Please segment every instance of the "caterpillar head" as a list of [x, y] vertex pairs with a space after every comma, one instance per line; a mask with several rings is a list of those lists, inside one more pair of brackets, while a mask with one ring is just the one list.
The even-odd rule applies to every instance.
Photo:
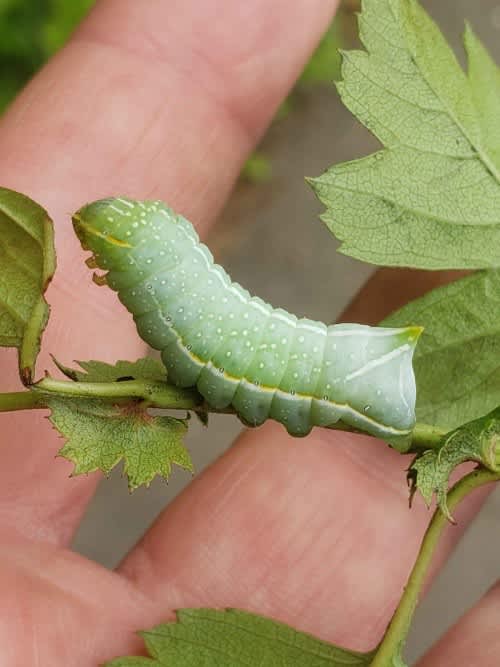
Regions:
[[80, 241], [83, 248], [92, 251], [93, 255], [92, 261], [93, 265], [105, 269], [110, 269], [115, 262], [119, 262], [123, 252], [132, 247], [132, 239], [133, 219], [131, 215], [126, 215], [128, 208], [119, 208], [115, 202], [119, 200], [109, 198], [97, 201], [84, 206], [75, 213], [72, 218], [74, 230]]
[[145, 250], [145, 240], [150, 239], [151, 253], [156, 254], [159, 240], [171, 237], [180, 226], [192, 226], [160, 201], [135, 201], [124, 198], [109, 198], [93, 202], [83, 207], [73, 215], [73, 226], [83, 248], [94, 253], [89, 263], [93, 268], [97, 267], [107, 270], [126, 270], [131, 263], [131, 256], [137, 254], [139, 245]]

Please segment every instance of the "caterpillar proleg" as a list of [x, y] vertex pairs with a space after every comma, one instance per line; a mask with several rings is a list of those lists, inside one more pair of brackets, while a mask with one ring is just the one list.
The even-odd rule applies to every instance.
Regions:
[[201, 243], [191, 223], [159, 201], [133, 201], [122, 197], [97, 201], [81, 208], [73, 217], [74, 228], [84, 248], [91, 250], [97, 266], [106, 271], [105, 280], [133, 316], [140, 336], [153, 348], [160, 350], [170, 381], [181, 387], [196, 386], [211, 408], [222, 409], [231, 405], [244, 423], [256, 427], [269, 418], [282, 423], [291, 435], [300, 436], [308, 434], [313, 426], [327, 426], [338, 421], [393, 442], [408, 436], [414, 426], [416, 391], [411, 359], [421, 328], [381, 328], [355, 324], [327, 325], [291, 314], [280, 308], [275, 309], [231, 280], [223, 268], [215, 263], [209, 249]]

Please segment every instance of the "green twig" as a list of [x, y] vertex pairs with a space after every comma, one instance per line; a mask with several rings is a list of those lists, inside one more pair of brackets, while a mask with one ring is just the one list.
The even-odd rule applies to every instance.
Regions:
[[[394, 658], [404, 645], [423, 584], [436, 547], [443, 530], [449, 522], [441, 510], [437, 508], [425, 534], [416, 562], [409, 578], [402, 597], [380, 645], [370, 667], [392, 667]], [[447, 501], [450, 512], [472, 491], [487, 484], [500, 480], [500, 474], [484, 469], [479, 469], [465, 476], [449, 491]]]
[[23, 392], [0, 393], [0, 412], [9, 412], [13, 411], [34, 409], [47, 407], [43, 396], [39, 395], [32, 391], [21, 391]]
[[[140, 380], [128, 380], [120, 382], [77, 382], [60, 380], [46, 377], [31, 387], [29, 391], [0, 394], [0, 413], [18, 410], [47, 408], [50, 396], [82, 398], [92, 398], [117, 402], [126, 402], [132, 400], [140, 400], [146, 403], [149, 408], [199, 410], [229, 414], [234, 414], [234, 410], [230, 408], [219, 410], [211, 409], [205, 404], [201, 395], [194, 389], [183, 389], [165, 383]], [[433, 426], [417, 423], [412, 436], [412, 452], [435, 448], [439, 445], [445, 432]], [[326, 428], [350, 432], [361, 432], [340, 421]]]
[[435, 426], [422, 423], [417, 423], [413, 431], [412, 436], [411, 452], [416, 452], [429, 449], [435, 449], [440, 447], [443, 439], [447, 432], [446, 431]]
[[47, 377], [34, 385], [34, 391], [49, 394], [87, 398], [98, 398], [106, 400], [127, 399], [139, 399], [148, 403], [150, 407], [169, 409], [194, 409], [199, 407], [203, 400], [199, 393], [190, 389], [183, 389], [164, 383], [139, 380], [128, 380], [120, 382], [74, 382], [58, 380]]

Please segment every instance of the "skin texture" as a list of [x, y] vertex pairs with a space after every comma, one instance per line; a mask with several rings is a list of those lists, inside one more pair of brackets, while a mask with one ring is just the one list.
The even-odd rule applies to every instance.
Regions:
[[[41, 415], [2, 414], [2, 464], [0, 468], [0, 514], [1, 666], [91, 666], [117, 655], [138, 651], [141, 644], [133, 631], [172, 617], [172, 609], [184, 606], [237, 606], [271, 615], [330, 640], [364, 650], [377, 642], [397, 602], [430, 514], [419, 504], [409, 514], [403, 474], [408, 461], [371, 439], [316, 429], [306, 440], [296, 441], [273, 423], [243, 435], [233, 448], [203, 474], [163, 513], [115, 572], [109, 572], [66, 549], [98, 481], [98, 475], [70, 480], [71, 465], [53, 457], [62, 443]], [[99, 357], [103, 359], [134, 358], [145, 353], [130, 319], [111, 292], [93, 287], [68, 216], [83, 203], [119, 192], [134, 198], [164, 198], [193, 221], [202, 236], [222, 205], [241, 166], [328, 23], [337, 3], [317, 0], [235, 2], [222, 4], [216, 0], [150, 0], [102, 0], [68, 47], [43, 70], [4, 117], [0, 131], [0, 183], [31, 195], [50, 211], [56, 222], [59, 270], [48, 295], [54, 311], [43, 345], [63, 359]], [[490, 656], [483, 661], [477, 640], [465, 641], [465, 631], [479, 628], [481, 609], [465, 627], [458, 661], [448, 640], [425, 665], [450, 664], [491, 666], [499, 662]], [[15, 354], [0, 350], [2, 389], [17, 389]], [[442, 563], [461, 532], [450, 526], [435, 565]], [[480, 502], [478, 495], [456, 515], [462, 529]], [[383, 294], [385, 309], [405, 291], [400, 283], [397, 295]], [[490, 624], [499, 615], [490, 603], [485, 603]], [[93, 332], [96, 320], [100, 323], [99, 350]], [[368, 287], [369, 302], [378, 301]], [[49, 365], [44, 355], [38, 369]]]

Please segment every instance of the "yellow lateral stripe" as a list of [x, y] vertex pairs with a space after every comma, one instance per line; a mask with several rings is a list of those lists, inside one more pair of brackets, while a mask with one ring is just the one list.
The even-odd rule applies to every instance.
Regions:
[[99, 231], [87, 223], [83, 222], [79, 215], [76, 214], [72, 217], [78, 221], [78, 226], [82, 227], [89, 234], [108, 242], [112, 245], [124, 248], [132, 248], [133, 246], [110, 235]]
[[[333, 406], [342, 410], [348, 410], [355, 414], [363, 421], [385, 430], [396, 435], [403, 435], [411, 433], [411, 430], [399, 430], [377, 421], [358, 411], [348, 404], [341, 404], [330, 399], [326, 400], [316, 396], [299, 393], [291, 393], [283, 390], [278, 387], [273, 387], [261, 384], [257, 385], [245, 377], [239, 377], [233, 376], [224, 371], [221, 374], [228, 380], [232, 382], [239, 383], [243, 381], [250, 385], [255, 386], [257, 390], [262, 390], [268, 392], [278, 392], [285, 396], [295, 399], [316, 400]], [[201, 366], [206, 367], [211, 361], [208, 362], [203, 360], [188, 349], [183, 339], [172, 326], [172, 329], [183, 349], [194, 362]], [[212, 363], [212, 368], [216, 368]]]

